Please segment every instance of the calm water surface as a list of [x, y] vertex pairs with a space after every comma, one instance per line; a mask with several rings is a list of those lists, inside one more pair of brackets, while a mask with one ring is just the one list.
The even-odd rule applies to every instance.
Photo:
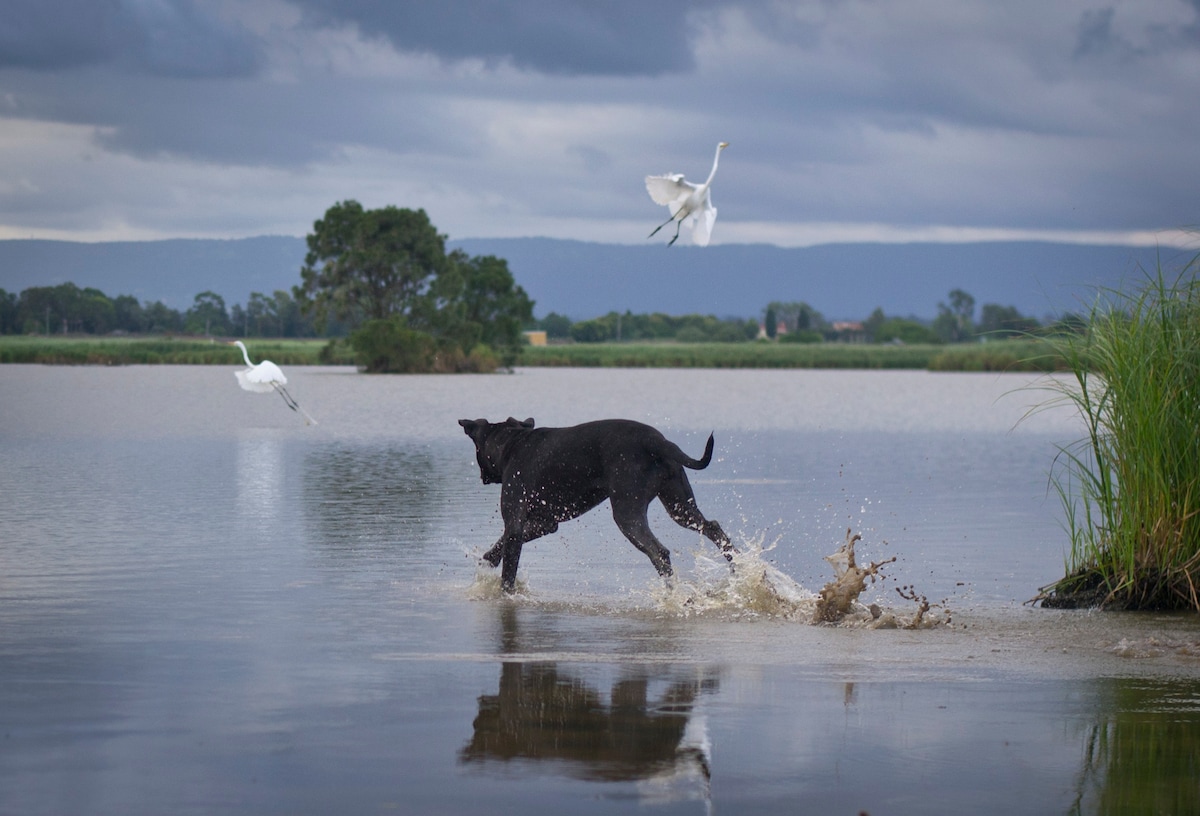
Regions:
[[[1021, 417], [1047, 395], [1025, 390], [1029, 377], [898, 372], [533, 370], [483, 377], [368, 377], [343, 368], [292, 368], [290, 390], [320, 424], [309, 428], [275, 396], [245, 393], [223, 367], [68, 368], [0, 365], [0, 809], [4, 814], [321, 813], [751, 813], [1200, 813], [1200, 624], [1195, 617], [1040, 611], [1023, 603], [1064, 572], [1063, 516], [1046, 477], [1058, 446], [1080, 435], [1074, 416], [1058, 409]], [[480, 484], [472, 447], [455, 420], [514, 416], [553, 426], [618, 415], [652, 423], [695, 456], [715, 431], [718, 456], [692, 479], [701, 509], [724, 525], [747, 556], [733, 578], [708, 543], [653, 510], [651, 523], [681, 572], [673, 592], [662, 587], [648, 561], [621, 538], [604, 506], [524, 549], [518, 598], [501, 598], [495, 574], [476, 562], [499, 535], [498, 488]], [[936, 626], [915, 630], [811, 625], [812, 595], [833, 575], [826, 561], [850, 528], [861, 534], [859, 560], [897, 559], [863, 598], [905, 623], [916, 607], [895, 591], [907, 585], [933, 602]]]

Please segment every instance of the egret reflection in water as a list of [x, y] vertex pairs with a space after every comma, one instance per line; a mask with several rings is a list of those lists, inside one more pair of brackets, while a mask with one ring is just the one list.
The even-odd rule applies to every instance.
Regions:
[[237, 504], [242, 522], [249, 525], [258, 532], [266, 532], [279, 518], [282, 510], [285, 473], [283, 439], [270, 435], [244, 435], [238, 437], [236, 458]]

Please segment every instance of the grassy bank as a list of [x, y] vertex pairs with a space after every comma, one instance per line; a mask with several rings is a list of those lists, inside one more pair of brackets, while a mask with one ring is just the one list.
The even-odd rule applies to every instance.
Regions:
[[906, 369], [950, 371], [1057, 370], [1065, 366], [1065, 361], [1050, 356], [1044, 343], [1031, 340], [1010, 340], [989, 343], [950, 347], [939, 345], [881, 345], [826, 343], [812, 344], [758, 343], [611, 343], [558, 345], [525, 348], [520, 365], [576, 367], [640, 367]]
[[1180, 279], [1168, 285], [1160, 274], [1138, 295], [1125, 297], [1107, 292], [1108, 301], [1091, 311], [1088, 333], [1063, 346], [1063, 352], [1073, 363], [1073, 379], [1058, 381], [1057, 396], [1077, 409], [1088, 430], [1087, 438], [1061, 451], [1054, 480], [1066, 512], [1072, 546], [1066, 577], [1045, 590], [1042, 605], [1060, 607], [1095, 606], [1126, 609], [1200, 609], [1200, 289], [1195, 260]]
[[[243, 362], [241, 351], [222, 342], [205, 338], [151, 337], [39, 336], [0, 336], [0, 363], [25, 363], [69, 365], [195, 364], [236, 365]], [[322, 351], [328, 345], [326, 340], [299, 340], [266, 339], [247, 341], [253, 362], [266, 358], [283, 365], [352, 364], [353, 360], [346, 349], [338, 350], [331, 359], [323, 359]]]
[[[1045, 342], [1029, 340], [1010, 340], [958, 346], [910, 345], [739, 343], [585, 343], [524, 348], [518, 365], [546, 367], [797, 368], [909, 369], [947, 371], [1044, 371], [1065, 369], [1066, 361], [1048, 355]], [[219, 341], [202, 338], [159, 337], [29, 336], [0, 336], [0, 363], [120, 365], [139, 364], [208, 364], [235, 365], [241, 361], [240, 351]], [[354, 364], [353, 354], [345, 343], [337, 343], [329, 354], [327, 340], [248, 339], [252, 360], [270, 359], [281, 365]]]

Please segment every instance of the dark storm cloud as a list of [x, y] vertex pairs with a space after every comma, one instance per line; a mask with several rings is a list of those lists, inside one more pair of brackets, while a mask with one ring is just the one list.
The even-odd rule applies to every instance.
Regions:
[[111, 0], [99, 0], [91, 3], [81, 0], [75, 3], [57, 2], [19, 2], [7, 5], [0, 17], [0, 67], [26, 67], [41, 70], [67, 68], [94, 63], [108, 59], [119, 50], [124, 33], [119, 23], [120, 11], [118, 3]]
[[1074, 56], [1078, 58], [1092, 58], [1105, 57], [1119, 61], [1156, 56], [1168, 51], [1181, 50], [1200, 51], [1200, 0], [1185, 0], [1184, 5], [1192, 6], [1195, 16], [1191, 23], [1174, 26], [1152, 25], [1136, 32], [1139, 36], [1139, 42], [1135, 42], [1117, 31], [1118, 10], [1111, 6], [1084, 11], [1079, 22], [1077, 43]]
[[231, 77], [252, 75], [260, 64], [257, 41], [238, 24], [220, 21], [189, 0], [166, 2], [133, 2], [126, 0], [18, 0], [6, 4], [0, 15], [0, 67], [50, 71], [109, 64], [136, 72], [179, 77]]
[[[199, 232], [202, 224], [236, 224], [241, 234], [307, 224], [331, 201], [343, 198], [424, 206], [455, 235], [538, 234], [623, 240], [640, 232], [623, 222], [657, 215], [640, 182], [645, 173], [676, 171], [703, 178], [718, 139], [732, 142], [718, 183], [723, 235], [762, 225], [831, 223], [1043, 229], [1137, 229], [1195, 221], [1197, 107], [1200, 0], [1016, 0], [1002, 5], [980, 0], [613, 0], [443, 0], [6, 0], [0, 12], [0, 229], [66, 229], [68, 213], [100, 235], [109, 221], [137, 228]], [[776, 240], [786, 232], [743, 232], [738, 240]]]
[[621, 0], [614, 2], [591, 0], [524, 0], [520, 2], [495, 2], [491, 0], [442, 0], [438, 2], [409, 1], [382, 3], [369, 0], [297, 0], [321, 22], [340, 20], [356, 23], [366, 36], [383, 35], [400, 50], [430, 53], [447, 60], [478, 58], [493, 62], [507, 60], [519, 67], [549, 74], [574, 75], [653, 75], [688, 70], [694, 63], [689, 41], [688, 13], [717, 3], [691, 0]]

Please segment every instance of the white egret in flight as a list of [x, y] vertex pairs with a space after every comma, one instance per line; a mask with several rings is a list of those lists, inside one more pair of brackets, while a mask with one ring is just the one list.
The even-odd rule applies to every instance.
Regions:
[[678, 238], [680, 228], [686, 220], [691, 227], [693, 244], [707, 247], [717, 214], [716, 208], [712, 205], [710, 193], [711, 184], [716, 172], [721, 151], [728, 146], [728, 142], [720, 142], [717, 147], [711, 172], [703, 184], [699, 185], [686, 181], [683, 174], [650, 175], [645, 178], [646, 187], [653, 202], [669, 207], [671, 217], [652, 232], [650, 238], [672, 221], [677, 221], [676, 234], [667, 245], [673, 245]]
[[269, 393], [273, 391], [279, 393], [289, 407], [303, 415], [307, 424], [317, 424], [315, 420], [299, 405], [285, 388], [287, 378], [279, 367], [272, 361], [265, 360], [256, 365], [251, 363], [246, 346], [239, 340], [231, 343], [239, 348], [242, 352], [247, 369], [235, 371], [235, 375], [242, 389], [258, 393]]

